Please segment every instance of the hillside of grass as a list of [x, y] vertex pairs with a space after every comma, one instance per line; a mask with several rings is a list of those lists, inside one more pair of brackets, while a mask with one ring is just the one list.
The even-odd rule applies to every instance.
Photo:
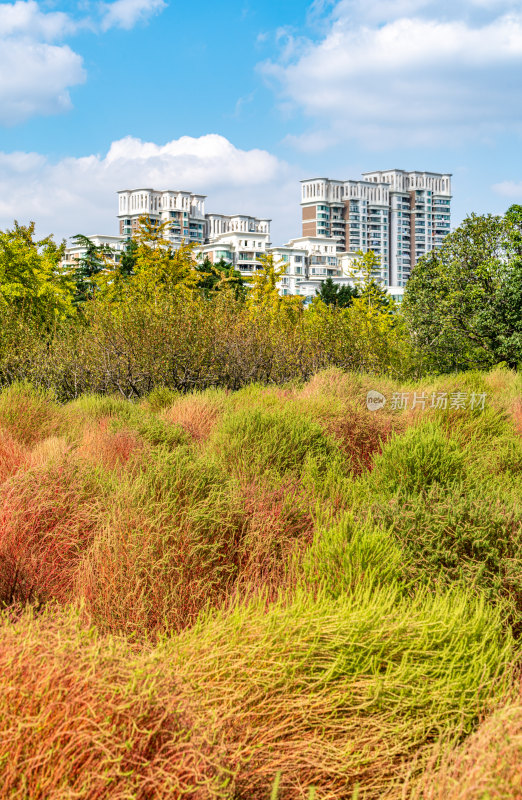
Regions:
[[[13, 383], [0, 394], [0, 800], [163, 800], [169, 798], [216, 800], [387, 798], [471, 800], [521, 797], [520, 638], [522, 634], [522, 375], [499, 368], [408, 383], [329, 368], [306, 381], [277, 387], [252, 384], [235, 391], [214, 388], [191, 394], [160, 388], [134, 402], [116, 396], [87, 394], [65, 403], [27, 383]], [[483, 407], [454, 408], [450, 399], [456, 392], [485, 397]], [[365, 397], [370, 390], [382, 391], [388, 401], [380, 411], [368, 411]], [[431, 407], [429, 398], [446, 394], [448, 408]], [[413, 393], [429, 399], [411, 409]], [[393, 399], [408, 394], [409, 409]]]

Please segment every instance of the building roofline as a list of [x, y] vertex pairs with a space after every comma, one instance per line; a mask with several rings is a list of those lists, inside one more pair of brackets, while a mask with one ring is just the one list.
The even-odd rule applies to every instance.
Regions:
[[157, 189], [145, 187], [139, 187], [132, 189], [126, 188], [128, 189], [117, 190], [117, 194], [128, 192], [153, 192], [161, 194], [166, 193], [176, 193], [190, 195], [194, 197], [202, 198], [206, 198], [208, 196], [205, 194], [199, 194], [188, 190], [174, 189]]
[[405, 174], [417, 174], [439, 176], [445, 176], [452, 177], [452, 173], [445, 172], [443, 173], [427, 171], [428, 170], [407, 170], [395, 168], [393, 169], [388, 169], [376, 170], [363, 172], [360, 174], [365, 175], [374, 174], [377, 172], [385, 173], [386, 172], [397, 172]]
[[258, 217], [248, 214], [223, 214], [219, 212], [206, 212], [205, 216], [215, 216], [229, 219], [235, 217], [248, 217], [246, 218], [257, 220], [261, 222], [272, 222], [272, 218], [266, 218]]

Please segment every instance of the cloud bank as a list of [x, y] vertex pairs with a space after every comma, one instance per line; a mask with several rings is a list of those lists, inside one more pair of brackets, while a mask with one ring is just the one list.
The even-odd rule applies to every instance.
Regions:
[[325, 32], [320, 40], [303, 42], [299, 52], [289, 59], [283, 46], [281, 57], [260, 67], [264, 75], [274, 83], [282, 101], [309, 120], [309, 130], [292, 141], [304, 150], [322, 149], [335, 142], [356, 139], [372, 148], [405, 145], [446, 145], [478, 137], [486, 138], [502, 130], [522, 130], [522, 15], [519, 2], [502, 0], [458, 0], [435, 2], [431, 0], [341, 0], [330, 9]]
[[265, 150], [241, 150], [224, 137], [214, 134], [209, 134], [198, 138], [182, 137], [162, 145], [129, 137], [113, 142], [105, 155], [90, 155], [79, 158], [66, 158], [56, 163], [37, 153], [0, 153], [0, 199], [0, 224], [0, 228], [10, 227], [15, 217], [21, 222], [36, 221], [39, 234], [54, 233], [59, 239], [80, 232], [88, 235], [96, 233], [114, 234], [118, 232], [116, 192], [121, 189], [147, 187], [161, 189], [181, 189], [207, 194], [206, 210], [224, 213], [247, 213], [258, 216], [275, 218], [274, 242], [299, 234], [299, 186], [297, 173], [287, 164]]

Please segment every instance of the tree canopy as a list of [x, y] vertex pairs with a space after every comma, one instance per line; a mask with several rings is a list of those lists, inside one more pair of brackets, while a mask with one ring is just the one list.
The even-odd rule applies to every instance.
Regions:
[[406, 286], [403, 308], [415, 341], [423, 353], [429, 367], [439, 370], [447, 370], [489, 366], [503, 361], [513, 367], [522, 362], [522, 206], [512, 206], [504, 217], [489, 215], [471, 215], [452, 233], [447, 236], [440, 250], [431, 252], [418, 261]]
[[35, 239], [35, 226], [34, 221], [26, 226], [14, 221], [14, 228], [0, 231], [0, 304], [8, 307], [24, 318], [29, 317], [38, 322], [48, 325], [72, 313], [72, 283], [67, 274], [60, 266], [64, 254], [65, 243], [58, 245], [51, 236], [39, 240]]
[[340, 308], [349, 307], [355, 298], [359, 296], [359, 292], [357, 288], [348, 285], [340, 286], [334, 282], [331, 277], [323, 281], [320, 288], [315, 294], [327, 305], [331, 305]]

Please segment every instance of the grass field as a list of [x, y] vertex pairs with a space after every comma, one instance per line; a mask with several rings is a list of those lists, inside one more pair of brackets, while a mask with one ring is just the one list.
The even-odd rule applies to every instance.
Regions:
[[[170, 798], [197, 800], [326, 799], [489, 800], [522, 799], [522, 703], [520, 699], [520, 638], [522, 634], [522, 375], [503, 369], [427, 379], [411, 385], [333, 370], [320, 372], [305, 385], [249, 386], [234, 393], [217, 389], [183, 395], [160, 388], [136, 404], [118, 397], [86, 395], [64, 405], [25, 384], [14, 384], [0, 394], [0, 800], [162, 800]], [[366, 393], [375, 388], [388, 398], [380, 411], [366, 410]], [[458, 409], [457, 392], [465, 394], [467, 407]]]

